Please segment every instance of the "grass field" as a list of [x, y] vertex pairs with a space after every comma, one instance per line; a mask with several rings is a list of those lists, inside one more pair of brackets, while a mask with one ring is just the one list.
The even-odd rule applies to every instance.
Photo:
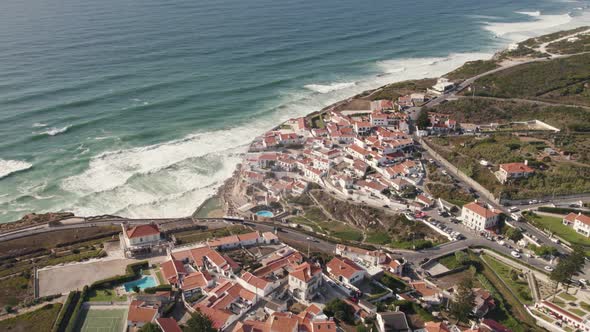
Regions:
[[580, 244], [588, 249], [590, 246], [590, 240], [582, 235], [578, 234], [573, 228], [569, 226], [563, 225], [562, 219], [556, 217], [536, 215], [531, 216], [533, 217], [528, 217], [538, 228], [546, 229], [551, 232], [565, 240], [573, 244]]
[[485, 256], [485, 261], [492, 267], [494, 271], [512, 290], [515, 296], [517, 296], [519, 300], [525, 304], [532, 304], [531, 291], [526, 280], [520, 279], [515, 280], [511, 279], [510, 271], [514, 269], [511, 267], [489, 256]]
[[117, 296], [115, 289], [102, 289], [94, 290], [94, 289], [89, 292], [87, 301], [92, 302], [122, 302], [127, 300], [127, 296]]
[[43, 331], [50, 331], [61, 308], [62, 304], [56, 303], [58, 304], [49, 304], [37, 310], [20, 315], [15, 317], [0, 321], [0, 331], [22, 332]]
[[127, 314], [127, 309], [91, 309], [82, 311], [80, 320], [81, 324], [80, 331], [83, 332], [119, 332], [123, 330]]

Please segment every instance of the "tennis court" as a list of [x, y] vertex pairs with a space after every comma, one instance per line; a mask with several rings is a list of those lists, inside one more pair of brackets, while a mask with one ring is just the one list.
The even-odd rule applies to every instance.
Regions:
[[79, 331], [84, 332], [122, 332], [126, 323], [127, 311], [126, 309], [94, 309], [86, 309], [82, 312], [80, 322], [83, 322]]

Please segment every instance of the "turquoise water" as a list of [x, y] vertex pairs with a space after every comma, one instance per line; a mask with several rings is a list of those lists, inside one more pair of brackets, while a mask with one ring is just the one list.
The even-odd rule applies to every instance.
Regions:
[[267, 217], [270, 218], [274, 216], [274, 215], [271, 211], [263, 210], [261, 211], [256, 212], [256, 215], [263, 217]]
[[152, 276], [145, 276], [140, 279], [126, 283], [124, 285], [125, 291], [128, 292], [132, 292], [134, 287], [137, 286], [142, 290], [143, 290], [147, 288], [158, 286], [155, 280]]
[[199, 1], [191, 0], [62, 0], [3, 0], [0, 6], [0, 223], [14, 220], [26, 213], [65, 210], [82, 215], [111, 214], [152, 217], [188, 215], [230, 175], [249, 141], [280, 121], [311, 112], [340, 99], [389, 82], [443, 74], [467, 60], [483, 58], [516, 40], [547, 31], [590, 22], [586, 14], [588, 1], [512, 0], [481, 1], [459, 0], [445, 2], [388, 0], [355, 1], [349, 0], [240, 1], [236, 0]]

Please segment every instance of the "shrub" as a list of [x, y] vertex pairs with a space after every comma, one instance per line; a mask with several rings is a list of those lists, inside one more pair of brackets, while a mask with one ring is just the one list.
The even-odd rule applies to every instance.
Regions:
[[87, 294], [89, 288], [88, 286], [84, 286], [82, 293], [80, 295], [72, 313], [66, 328], [64, 332], [73, 332], [75, 329], [78, 320], [82, 310], [82, 305]]
[[170, 291], [172, 290], [172, 286], [170, 285], [160, 285], [158, 286], [152, 287], [144, 289], [144, 293], [149, 294], [154, 294], [159, 291]]
[[69, 293], [69, 294], [56, 320], [52, 329], [52, 332], [63, 331], [67, 325], [68, 320], [71, 316], [71, 312], [72, 312], [76, 304], [80, 294], [78, 291], [73, 291]]

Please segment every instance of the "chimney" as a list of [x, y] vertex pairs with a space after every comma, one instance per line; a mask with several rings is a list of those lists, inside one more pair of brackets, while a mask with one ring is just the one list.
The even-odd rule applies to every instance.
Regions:
[[524, 161], [524, 165], [527, 165], [528, 167], [528, 159]]

